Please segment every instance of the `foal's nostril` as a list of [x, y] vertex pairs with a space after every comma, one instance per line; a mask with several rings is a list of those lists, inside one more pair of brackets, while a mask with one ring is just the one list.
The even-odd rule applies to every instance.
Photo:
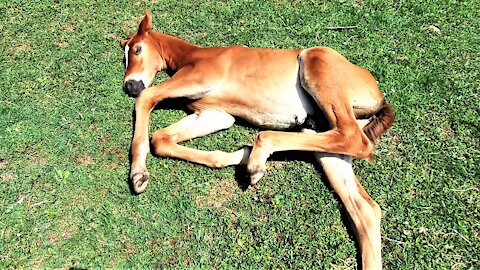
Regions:
[[133, 89], [133, 84], [131, 80], [130, 80], [126, 82], [124, 86], [124, 89], [126, 93], [131, 93]]

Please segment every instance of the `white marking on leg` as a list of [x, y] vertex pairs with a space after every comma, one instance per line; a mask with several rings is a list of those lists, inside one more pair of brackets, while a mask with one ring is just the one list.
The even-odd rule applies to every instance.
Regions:
[[125, 47], [125, 69], [129, 68], [128, 67], [128, 55], [130, 48], [127, 44]]

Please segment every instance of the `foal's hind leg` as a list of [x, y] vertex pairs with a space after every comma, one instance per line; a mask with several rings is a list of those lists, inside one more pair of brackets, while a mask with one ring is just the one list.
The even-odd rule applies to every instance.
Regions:
[[357, 123], [352, 103], [363, 105], [371, 108], [371, 113], [375, 112], [383, 99], [374, 79], [367, 71], [350, 63], [342, 56], [330, 49], [324, 48], [313, 48], [302, 51], [299, 57], [300, 68], [299, 73], [300, 81], [303, 88], [311, 96], [322, 111], [330, 126], [329, 131], [313, 134], [273, 131], [264, 131], [259, 133], [255, 141], [249, 160], [247, 169], [251, 175], [251, 183], [254, 184], [264, 175], [266, 159], [274, 152], [292, 150], [322, 152], [326, 152], [351, 156], [358, 158], [368, 158], [372, 153], [373, 145]]
[[180, 145], [178, 143], [195, 138], [204, 136], [232, 126], [235, 120], [234, 117], [224, 112], [213, 110], [206, 110], [190, 115], [168, 128], [156, 131], [152, 136], [152, 140], [153, 150], [156, 155], [166, 157], [173, 157], [197, 163], [214, 168], [222, 168], [227, 166], [245, 163], [250, 152], [245, 148], [232, 153], [229, 153], [217, 150], [213, 151], [204, 151], [195, 149]]
[[382, 269], [381, 252], [381, 244], [380, 221], [381, 215], [380, 208], [376, 202], [367, 194], [359, 182], [352, 169], [352, 158], [349, 156], [318, 152], [314, 154], [321, 165], [331, 186], [339, 196], [347, 211], [351, 221], [358, 242], [360, 247], [362, 262], [362, 269]]
[[343, 130], [336, 129], [321, 133], [311, 134], [295, 133], [291, 132], [265, 131], [259, 133], [256, 139], [251, 153], [249, 159], [247, 169], [251, 176], [250, 182], [253, 186], [262, 178], [265, 172], [267, 158], [274, 152], [294, 150], [303, 151], [325, 152], [341, 154], [352, 156], [359, 158], [367, 158], [371, 155], [373, 146], [363, 132], [359, 129], [355, 129], [349, 134], [345, 134]]
[[[381, 216], [381, 210], [378, 204], [368, 195], [355, 175], [352, 166], [352, 157], [348, 156], [328, 153], [315, 152], [314, 155], [316, 159], [320, 164], [331, 186], [339, 196], [347, 211], [356, 237], [360, 247], [362, 262], [362, 269], [382, 269], [381, 254], [381, 234], [380, 230]], [[368, 120], [357, 120], [358, 127], [363, 129], [369, 122]], [[307, 133], [314, 133], [313, 130], [304, 129], [302, 132]]]
[[330, 123], [332, 129], [325, 132], [310, 134], [294, 132], [270, 131], [264, 131], [260, 132], [254, 142], [253, 148], [249, 158], [247, 169], [251, 176], [250, 181], [251, 184], [256, 184], [264, 175], [266, 166], [265, 164], [268, 158], [273, 152], [294, 150], [303, 151], [326, 152], [346, 155], [358, 158], [367, 158], [371, 156], [373, 150], [373, 146], [356, 121], [352, 111], [348, 104], [342, 104], [344, 100], [338, 100], [334, 107], [330, 104], [325, 105], [321, 104], [326, 116]]

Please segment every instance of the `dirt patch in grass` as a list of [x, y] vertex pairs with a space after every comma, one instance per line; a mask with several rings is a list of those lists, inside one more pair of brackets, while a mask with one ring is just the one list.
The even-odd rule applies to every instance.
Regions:
[[73, 222], [72, 216], [68, 215], [69, 216], [66, 216], [59, 221], [58, 222], [60, 226], [61, 236], [64, 240], [67, 240], [73, 237], [78, 231], [79, 230], [77, 225], [74, 220]]
[[10, 172], [7, 172], [0, 174], [0, 178], [1, 182], [9, 182], [15, 180], [17, 177], [18, 176], [14, 173]]
[[62, 31], [71, 33], [75, 31], [76, 27], [76, 23], [62, 23], [61, 26]]
[[198, 196], [195, 201], [197, 206], [201, 208], [216, 207], [216, 208], [224, 206], [228, 202], [236, 198], [235, 190], [239, 187], [236, 182], [227, 180], [214, 180], [212, 185], [208, 191], [208, 194]]
[[51, 245], [55, 245], [60, 241], [60, 237], [59, 237], [57, 232], [56, 231], [52, 231], [48, 236], [48, 240]]
[[7, 168], [7, 171], [2, 173], [0, 173], [0, 181], [3, 182], [9, 182], [17, 178], [17, 176], [15, 173], [8, 171], [8, 169], [7, 167], [9, 163], [6, 159], [0, 158], [0, 169]]
[[22, 54], [27, 52], [31, 52], [32, 50], [31, 46], [27, 43], [23, 43], [18, 45], [10, 47], [7, 51], [7, 55], [14, 56], [18, 56]]
[[443, 138], [445, 138], [449, 139], [457, 137], [457, 130], [453, 127], [438, 127], [437, 129], [440, 134], [441, 134]]
[[137, 253], [137, 249], [136, 248], [131, 242], [128, 236], [129, 235], [124, 235], [122, 243], [122, 247], [123, 251], [122, 252], [124, 256], [125, 257], [129, 257], [133, 256]]
[[35, 145], [28, 145], [22, 152], [22, 153], [26, 158], [28, 162], [28, 166], [31, 167], [39, 167], [44, 166], [47, 162], [48, 159], [48, 155], [44, 149]]
[[87, 166], [95, 164], [95, 163], [90, 155], [86, 154], [78, 154], [76, 157], [76, 165], [79, 166]]
[[42, 268], [43, 264], [43, 261], [39, 260], [35, 262], [32, 264], [32, 267], [35, 269], [42, 269], [43, 267]]
[[69, 43], [67, 41], [63, 40], [58, 40], [54, 42], [56, 43], [55, 44], [61, 48], [65, 48], [69, 46]]

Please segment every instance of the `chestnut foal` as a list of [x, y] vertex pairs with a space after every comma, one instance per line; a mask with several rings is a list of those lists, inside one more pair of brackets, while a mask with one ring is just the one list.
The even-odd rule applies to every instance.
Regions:
[[[381, 269], [380, 207], [364, 190], [352, 170], [352, 157], [367, 158], [372, 155], [373, 142], [391, 126], [394, 120], [393, 110], [385, 101], [372, 75], [366, 70], [351, 63], [333, 49], [322, 47], [292, 50], [249, 48], [241, 46], [202, 48], [175, 37], [152, 31], [152, 15], [147, 11], [139, 26], [137, 33], [121, 43], [125, 50], [125, 65], [124, 88], [129, 95], [136, 97], [134, 134], [131, 149], [132, 160], [130, 177], [135, 191], [139, 193], [144, 191], [149, 180], [145, 162], [150, 147], [148, 135], [150, 114], [156, 104], [165, 99], [182, 97], [191, 100], [187, 106], [193, 113], [174, 124], [153, 134], [151, 141], [154, 153], [159, 156], [179, 158], [211, 167], [220, 168], [231, 165], [247, 164], [251, 184], [255, 185], [265, 173], [267, 159], [275, 151], [299, 150], [315, 152], [315, 156], [323, 167], [327, 178], [347, 209], [360, 245], [363, 269]], [[235, 117], [239, 117], [259, 127], [281, 131], [263, 131], [258, 134], [251, 150], [247, 147], [232, 153], [220, 151], [202, 151], [183, 146], [178, 143], [231, 127], [235, 121]], [[172, 77], [160, 85], [149, 87], [157, 73], [164, 70]], [[330, 128], [324, 133], [305, 123], [318, 122], [323, 118]], [[302, 132], [285, 132], [295, 127], [303, 128]]]

